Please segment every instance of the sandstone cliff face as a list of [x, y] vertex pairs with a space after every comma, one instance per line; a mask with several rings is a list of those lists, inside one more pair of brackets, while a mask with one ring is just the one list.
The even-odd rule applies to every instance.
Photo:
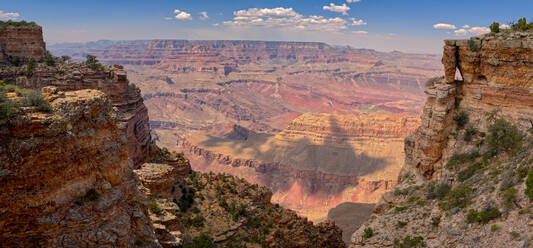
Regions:
[[[525, 194], [526, 186], [524, 182], [527, 172], [532, 170], [532, 138], [531, 134], [533, 114], [532, 56], [533, 50], [531, 33], [505, 31], [498, 34], [493, 33], [465, 40], [446, 40], [444, 48], [443, 63], [446, 76], [429, 84], [426, 90], [428, 96], [422, 116], [422, 123], [415, 133], [405, 139], [406, 160], [398, 184], [392, 192], [384, 194], [373, 215], [352, 237], [352, 246], [383, 247], [405, 245], [436, 247], [530, 247], [533, 224], [530, 199]], [[455, 80], [457, 69], [464, 80]], [[502, 143], [513, 146], [513, 149], [503, 148]]]
[[151, 141], [149, 122], [148, 111], [143, 102], [140, 90], [134, 86], [129, 84], [125, 71], [119, 66], [97, 70], [92, 69], [82, 63], [58, 63], [54, 66], [48, 66], [43, 63], [38, 63], [31, 76], [31, 77], [24, 76], [24, 66], [18, 67], [10, 66], [0, 68], [0, 76], [5, 82], [15, 84], [21, 87], [27, 88], [40, 89], [46, 86], [53, 86], [63, 91], [68, 91], [86, 89], [95, 89], [100, 90], [108, 95], [114, 107], [118, 108], [119, 128], [126, 133], [128, 141], [127, 147], [129, 152], [130, 157], [137, 167], [147, 158]]
[[43, 40], [42, 27], [36, 26], [19, 26], [21, 27], [8, 26], [0, 28], [0, 63], [8, 63], [9, 60], [17, 58], [22, 61], [26, 61], [30, 59], [39, 60], [43, 57], [46, 51], [45, 44]]
[[133, 164], [128, 158], [127, 139], [118, 127], [118, 117], [109, 100], [102, 92], [94, 90], [71, 91], [63, 93], [48, 87], [46, 97], [51, 100], [53, 114], [47, 114], [28, 110], [26, 114], [19, 115], [6, 126], [0, 127], [0, 192], [0, 227], [3, 231], [0, 235], [0, 243], [7, 247], [132, 247], [139, 240], [144, 240], [148, 246], [158, 247], [150, 222], [146, 208], [142, 203], [143, 197], [136, 188], [136, 179], [131, 171]]
[[[519, 33], [487, 35], [466, 40], [446, 40], [444, 48], [443, 63], [446, 74], [444, 79], [437, 81], [425, 90], [428, 97], [422, 117], [423, 122], [418, 131], [406, 140], [406, 169], [417, 167], [420, 175], [427, 179], [432, 179], [433, 175], [442, 165], [444, 149], [448, 143], [448, 137], [452, 129], [454, 117], [463, 112], [468, 113], [470, 122], [475, 124], [481, 131], [485, 131], [488, 125], [485, 115], [496, 110], [501, 110], [502, 117], [513, 122], [525, 131], [532, 126], [530, 120], [533, 113], [533, 95], [531, 91], [533, 77], [531, 68], [533, 49], [531, 45], [531, 35]], [[456, 68], [460, 71], [463, 81], [455, 81]], [[453, 154], [444, 154], [450, 156]]]

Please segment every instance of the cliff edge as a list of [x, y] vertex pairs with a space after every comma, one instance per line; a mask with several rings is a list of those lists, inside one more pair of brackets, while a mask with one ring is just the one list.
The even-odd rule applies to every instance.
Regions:
[[[422, 123], [415, 133], [405, 139], [405, 163], [394, 191], [384, 194], [371, 217], [352, 237], [352, 247], [508, 247], [530, 247], [532, 229], [533, 165], [533, 34], [525, 32], [503, 32], [497, 34], [493, 33], [465, 40], [445, 40], [443, 60], [446, 76], [428, 81], [426, 91], [428, 96], [422, 116]], [[455, 80], [458, 75], [463, 80]]]

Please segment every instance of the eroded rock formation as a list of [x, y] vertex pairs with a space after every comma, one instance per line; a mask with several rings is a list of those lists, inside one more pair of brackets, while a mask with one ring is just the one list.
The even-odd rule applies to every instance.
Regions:
[[[398, 182], [394, 190], [383, 195], [372, 216], [352, 237], [352, 247], [424, 246], [429, 247], [530, 247], [532, 228], [531, 200], [525, 192], [527, 187], [524, 181], [528, 171], [532, 171], [532, 159], [533, 79], [533, 34], [506, 30], [499, 33], [492, 33], [465, 40], [445, 40], [443, 63], [446, 75], [429, 86], [426, 90], [428, 96], [422, 116], [422, 123], [415, 133], [405, 139], [406, 160]], [[456, 80], [457, 69], [464, 80]], [[529, 180], [533, 180], [533, 173], [529, 173]]]
[[119, 128], [126, 133], [128, 141], [127, 147], [131, 158], [136, 166], [140, 165], [148, 156], [151, 139], [149, 123], [148, 111], [143, 102], [141, 95], [141, 91], [133, 85], [129, 84], [125, 71], [119, 66], [107, 67], [99, 69], [93, 69], [83, 63], [58, 63], [50, 67], [44, 63], [37, 63], [30, 76], [26, 75], [26, 71], [27, 65], [19, 66], [5, 66], [0, 69], [0, 78], [7, 83], [11, 83], [26, 88], [40, 89], [46, 86], [53, 86], [63, 91], [68, 91], [86, 89], [95, 89], [100, 90], [108, 95], [114, 107], [118, 108]]
[[0, 192], [0, 230], [0, 244], [9, 247], [132, 247], [139, 240], [143, 240], [147, 246], [158, 247], [143, 198], [136, 187], [136, 179], [132, 172], [133, 162], [128, 158], [127, 139], [117, 125], [119, 120], [108, 97], [100, 91], [89, 90], [58, 92], [56, 88], [47, 87], [45, 97], [50, 99], [53, 110], [52, 115], [29, 109], [26, 113], [17, 115], [8, 126], [0, 126]]
[[[220, 127], [209, 133], [216, 136], [193, 135], [179, 140], [177, 151], [182, 151], [191, 159], [193, 168], [202, 171], [226, 172], [270, 188], [274, 192], [273, 200], [278, 203], [314, 220], [324, 218], [329, 209], [344, 201], [370, 203], [375, 203], [383, 193], [391, 189], [400, 170], [403, 154], [402, 139], [419, 125], [418, 119], [412, 116], [382, 113], [355, 115], [347, 115], [313, 114], [307, 113], [295, 119], [285, 130], [274, 136], [267, 136], [250, 132], [246, 135], [246, 139], [239, 138], [235, 139], [220, 132]], [[230, 134], [235, 133], [235, 128], [227, 129]]]
[[43, 40], [42, 29], [39, 25], [31, 24], [16, 26], [11, 26], [6, 24], [0, 27], [0, 63], [8, 63], [14, 60], [18, 60], [22, 62], [32, 59], [38, 61], [44, 57], [46, 51], [45, 44]]

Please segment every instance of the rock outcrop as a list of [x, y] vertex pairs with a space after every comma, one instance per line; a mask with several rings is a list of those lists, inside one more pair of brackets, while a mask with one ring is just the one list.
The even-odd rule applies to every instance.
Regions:
[[88, 90], [62, 92], [53, 87], [46, 87], [44, 96], [51, 101], [52, 114], [44, 113], [29, 109], [24, 110], [26, 114], [19, 114], [6, 125], [0, 127], [0, 200], [0, 230], [0, 244], [7, 247], [131, 247], [141, 241], [147, 246], [158, 247], [143, 198], [136, 187], [136, 179], [132, 171], [133, 164], [128, 157], [127, 138], [117, 126], [119, 119], [108, 97], [100, 91]]
[[173, 247], [188, 243], [219, 245], [225, 247], [237, 245], [253, 247], [344, 247], [341, 237], [343, 232], [331, 222], [326, 222], [315, 225], [311, 222], [298, 216], [294, 212], [270, 203], [272, 194], [268, 189], [247, 183], [242, 179], [221, 174], [205, 174], [194, 172], [186, 176], [175, 177], [172, 181], [168, 175], [177, 168], [188, 169], [189, 162], [181, 157], [179, 165], [168, 165], [156, 163], [145, 163], [137, 172], [142, 181], [139, 187], [151, 201], [150, 206], [150, 216], [156, 229], [156, 233], [163, 247]]
[[[422, 123], [415, 133], [405, 139], [405, 163], [395, 189], [383, 195], [372, 216], [352, 237], [352, 247], [422, 247], [530, 247], [532, 230], [531, 194], [533, 178], [532, 136], [533, 102], [533, 34], [506, 30], [496, 34], [492, 33], [465, 40], [445, 40], [443, 63], [446, 75], [430, 83], [426, 91], [428, 96], [422, 116]], [[456, 80], [456, 70], [464, 80]], [[523, 183], [527, 175], [529, 183]]]
[[62, 91], [69, 91], [85, 89], [95, 89], [100, 90], [108, 95], [114, 107], [118, 108], [119, 128], [126, 133], [128, 141], [127, 147], [129, 152], [130, 157], [137, 167], [148, 157], [151, 140], [148, 111], [143, 102], [140, 90], [133, 85], [129, 84], [125, 71], [120, 66], [104, 67], [98, 69], [94, 69], [83, 63], [64, 63], [57, 61], [54, 65], [50, 66], [45, 63], [36, 63], [31, 75], [27, 76], [27, 65], [17, 66], [8, 66], [0, 67], [0, 78], [7, 83], [14, 84], [26, 88], [40, 89], [46, 86], [53, 86]]
[[23, 25], [13, 25], [8, 22], [0, 24], [0, 63], [9, 63], [12, 61], [17, 60], [21, 62], [27, 61], [31, 59], [38, 61], [44, 57], [46, 50], [45, 44], [43, 40], [42, 29], [41, 27], [33, 23], [27, 23]]

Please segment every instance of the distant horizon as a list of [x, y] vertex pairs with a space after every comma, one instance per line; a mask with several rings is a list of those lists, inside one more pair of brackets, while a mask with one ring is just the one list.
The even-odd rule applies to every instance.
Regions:
[[533, 0], [516, 0], [503, 3], [495, 0], [443, 1], [414, 0], [408, 1], [380, 0], [258, 0], [254, 1], [234, 0], [230, 3], [210, 0], [197, 1], [185, 0], [177, 2], [170, 0], [156, 0], [152, 1], [132, 0], [74, 2], [63, 0], [45, 1], [20, 0], [4, 2], [0, 8], [0, 20], [21, 20], [34, 21], [43, 27], [45, 41], [51, 44], [63, 43], [86, 42], [101, 40], [141, 40], [166, 39], [201, 40], [265, 40], [305, 42], [322, 42], [332, 45], [358, 47], [383, 51], [402, 51], [408, 53], [440, 53], [443, 45], [441, 40], [453, 38], [465, 38], [489, 32], [488, 26], [496, 20], [503, 26], [522, 17], [532, 19]]
[[[124, 40], [118, 40], [100, 39], [102, 40], [97, 40], [82, 42], [64, 42], [50, 43], [45, 41], [47, 46], [53, 46], [73, 44], [77, 45], [82, 44], [102, 42], [108, 41], [109, 42], [122, 42], [145, 41], [150, 42], [156, 40], [176, 40], [193, 42], [210, 41], [243, 41], [250, 42], [248, 41], [255, 42], [269, 42], [292, 43], [318, 43], [327, 45], [334, 48], [337, 47], [341, 48], [345, 48], [349, 47], [350, 49], [359, 50], [369, 50], [377, 52], [385, 53], [389, 53], [396, 52], [407, 54], [433, 55], [441, 55], [441, 53], [433, 53], [427, 52], [429, 53], [419, 52], [407, 52], [399, 50], [384, 51], [370, 48], [360, 47], [354, 47], [350, 45], [336, 45], [330, 44], [326, 42], [314, 41], [294, 41], [286, 40], [288, 41], [276, 40], [243, 40], [237, 39], [233, 40], [229, 39], [219, 40], [200, 40], [202, 39], [197, 40], [179, 39], [146, 39]], [[441, 43], [444, 44], [444, 39]]]

